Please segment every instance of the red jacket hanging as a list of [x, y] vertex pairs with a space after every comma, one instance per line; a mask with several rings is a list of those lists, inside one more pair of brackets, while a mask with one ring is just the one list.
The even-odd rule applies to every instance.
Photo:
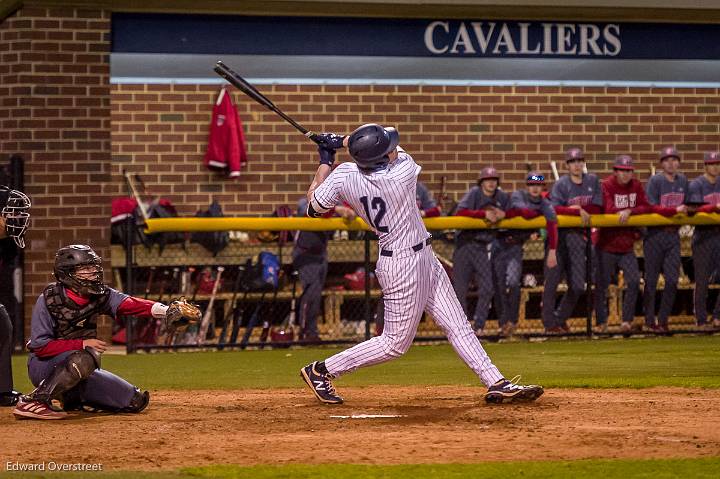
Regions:
[[223, 87], [213, 108], [207, 151], [204, 160], [205, 166], [210, 169], [227, 169], [231, 178], [239, 177], [241, 167], [247, 163], [247, 155], [245, 149], [245, 140], [241, 122], [230, 96]]

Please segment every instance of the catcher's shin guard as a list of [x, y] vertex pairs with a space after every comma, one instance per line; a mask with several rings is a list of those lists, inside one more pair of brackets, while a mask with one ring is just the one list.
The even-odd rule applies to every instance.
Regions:
[[73, 388], [81, 381], [88, 378], [99, 366], [99, 358], [91, 347], [86, 349], [75, 351], [69, 355], [63, 363], [56, 365], [51, 375], [43, 380], [35, 391], [31, 392], [30, 399], [48, 403], [53, 399], [59, 399], [63, 393]]

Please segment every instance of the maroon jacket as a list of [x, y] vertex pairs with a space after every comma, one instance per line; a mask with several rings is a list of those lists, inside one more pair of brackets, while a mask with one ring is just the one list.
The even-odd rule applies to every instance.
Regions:
[[[644, 188], [638, 180], [633, 178], [627, 185], [619, 185], [615, 174], [602, 181], [603, 213], [612, 214], [630, 208], [633, 214], [646, 214], [652, 212], [652, 208], [647, 200]], [[635, 240], [640, 238], [639, 229], [632, 227], [599, 228], [598, 247], [604, 251], [612, 253], [627, 253], [632, 251]]]

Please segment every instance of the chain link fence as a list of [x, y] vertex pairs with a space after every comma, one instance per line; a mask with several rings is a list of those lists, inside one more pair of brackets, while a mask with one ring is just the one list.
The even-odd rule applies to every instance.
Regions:
[[[378, 254], [376, 237], [370, 232], [340, 230], [319, 233], [327, 236], [326, 254], [302, 255], [293, 242], [293, 234], [281, 235], [265, 231], [229, 232], [226, 245], [215, 253], [192, 239], [190, 234], [175, 235], [171, 242], [155, 241], [150, 244], [112, 245], [112, 262], [115, 285], [129, 294], [166, 303], [181, 296], [201, 306], [210, 324], [206, 338], [198, 338], [196, 326], [173, 336], [162, 330], [160, 322], [126, 318], [124, 334], [114, 334], [131, 351], [139, 349], [212, 347], [223, 349], [254, 347], [287, 347], [294, 344], [332, 344], [355, 343], [382, 332], [382, 296], [373, 272]], [[454, 238], [456, 230], [433, 231], [433, 250], [447, 271], [478, 335], [489, 339], [567, 335], [597, 335], [710, 331], [720, 326], [719, 271], [706, 278], [708, 319], [698, 325], [694, 313], [695, 277], [693, 259], [693, 228], [664, 227], [669, 239], [677, 237], [677, 262], [671, 261], [671, 252], [656, 252], [639, 237], [632, 253], [622, 258], [599, 251], [589, 239], [593, 234], [589, 228], [561, 228], [558, 250], [558, 267], [547, 269], [545, 242], [541, 231], [520, 244], [504, 244], [502, 234], [491, 244], [472, 245], [488, 259], [468, 275], [461, 270], [468, 268]], [[438, 340], [445, 337], [430, 317], [425, 314], [418, 329], [417, 340]], [[653, 296], [645, 295], [648, 257], [661, 266]], [[517, 257], [516, 263], [502, 261], [505, 254]], [[676, 278], [677, 289], [668, 286], [668, 278]], [[650, 304], [655, 308], [650, 320], [645, 313]], [[458, 288], [461, 275], [468, 284]], [[677, 264], [677, 277], [671, 270]]]

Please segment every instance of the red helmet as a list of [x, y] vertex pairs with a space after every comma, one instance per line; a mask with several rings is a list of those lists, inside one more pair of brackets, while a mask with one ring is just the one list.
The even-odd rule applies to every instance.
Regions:
[[679, 160], [680, 160], [680, 156], [678, 150], [673, 146], [667, 146], [661, 149], [659, 156], [659, 160], [662, 161], [667, 158], [675, 158]]
[[497, 171], [494, 167], [486, 167], [481, 170], [481, 171], [479, 182], [481, 182], [488, 179], [495, 179], [499, 181], [500, 177]]

